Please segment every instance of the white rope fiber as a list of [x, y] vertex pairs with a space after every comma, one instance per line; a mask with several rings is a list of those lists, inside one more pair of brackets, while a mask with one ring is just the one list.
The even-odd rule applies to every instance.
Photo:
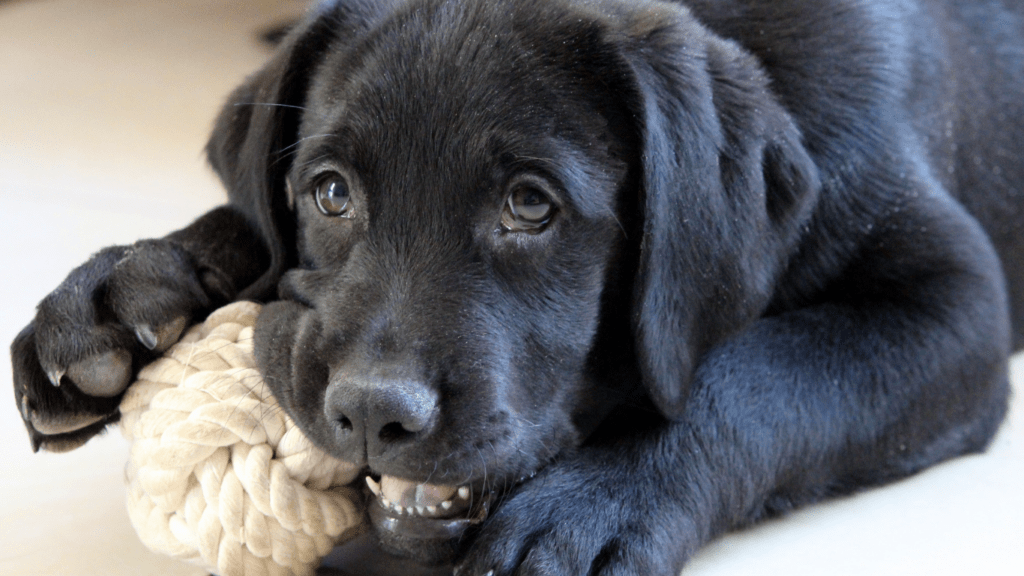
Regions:
[[334, 459], [313, 446], [272, 397], [256, 369], [252, 349], [254, 324], [260, 305], [246, 302], [232, 304], [214, 312], [205, 322], [190, 329], [163, 357], [144, 368], [121, 402], [121, 431], [133, 443], [126, 471], [128, 513], [141, 540], [154, 551], [204, 566], [220, 576], [309, 575], [333, 547], [361, 532], [362, 506], [358, 492], [350, 486], [358, 471], [353, 465]]

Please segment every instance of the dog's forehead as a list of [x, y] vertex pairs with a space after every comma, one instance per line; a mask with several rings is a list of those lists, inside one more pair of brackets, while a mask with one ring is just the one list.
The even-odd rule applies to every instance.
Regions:
[[[620, 176], [610, 157], [606, 121], [592, 110], [564, 63], [552, 58], [546, 47], [536, 45], [537, 31], [524, 32], [522, 19], [505, 14], [496, 4], [443, 2], [428, 11], [409, 11], [392, 17], [357, 40], [341, 39], [325, 56], [314, 77], [307, 98], [301, 131], [300, 161], [328, 154], [331, 146], [346, 156], [345, 161], [374, 176], [389, 175], [394, 190], [433, 181], [441, 190], [477, 186], [492, 176], [486, 172], [498, 157], [540, 165], [568, 184], [579, 183], [576, 189], [600, 187]], [[584, 211], [607, 212], [607, 197], [593, 206], [580, 206]], [[597, 197], [579, 198], [585, 204]]]
[[415, 10], [400, 14], [370, 31], [358, 41], [341, 41], [326, 55], [313, 80], [303, 124], [304, 135], [345, 130], [365, 140], [386, 138], [392, 141], [429, 141], [462, 147], [486, 142], [486, 133], [539, 135], [553, 132], [551, 109], [567, 104], [555, 84], [558, 80], [551, 66], [542, 65], [510, 23], [484, 10], [468, 10], [487, 3], [446, 3], [429, 14]]

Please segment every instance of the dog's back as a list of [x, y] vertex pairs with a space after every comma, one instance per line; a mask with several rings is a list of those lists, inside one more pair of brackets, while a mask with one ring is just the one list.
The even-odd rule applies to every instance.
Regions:
[[[826, 189], [849, 190], [851, 181], [870, 173], [906, 178], [930, 178], [963, 204], [987, 232], [1001, 258], [1008, 283], [1017, 349], [1024, 347], [1024, 151], [1024, 3], [1016, 1], [923, 0], [862, 2], [789, 0], [762, 2], [743, 0], [716, 2], [702, 0], [685, 2], [706, 25], [757, 55], [773, 81], [773, 89], [792, 112], [822, 173]], [[907, 166], [903, 171], [873, 171], [865, 165], [888, 157], [926, 159], [925, 165]], [[906, 128], [900, 135], [884, 134], [878, 129], [892, 127], [895, 119]], [[890, 155], [877, 154], [887, 146], [896, 146]], [[876, 189], [894, 189], [881, 183]]]
[[935, 175], [965, 206], [985, 228], [1000, 255], [1007, 280], [1013, 323], [1015, 349], [1024, 347], [1024, 145], [1024, 19], [1024, 4], [1018, 1], [1000, 2], [941, 2], [947, 17], [940, 25], [956, 32], [947, 35], [945, 49], [950, 63], [946, 69], [935, 69], [931, 75], [945, 83], [957, 107], [938, 118], [925, 116], [919, 119], [920, 129], [930, 128], [928, 145], [933, 154], [943, 158]]

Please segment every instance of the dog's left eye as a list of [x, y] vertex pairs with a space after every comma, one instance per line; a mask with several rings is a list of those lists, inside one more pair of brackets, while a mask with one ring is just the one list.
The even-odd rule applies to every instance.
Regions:
[[527, 185], [522, 185], [515, 188], [507, 199], [502, 216], [502, 226], [509, 231], [539, 231], [550, 221], [555, 211], [555, 205], [549, 196], [544, 192], [536, 187]]
[[315, 189], [315, 197], [317, 206], [322, 213], [328, 216], [352, 218], [350, 193], [348, 184], [344, 177], [338, 174], [330, 174], [320, 179]]

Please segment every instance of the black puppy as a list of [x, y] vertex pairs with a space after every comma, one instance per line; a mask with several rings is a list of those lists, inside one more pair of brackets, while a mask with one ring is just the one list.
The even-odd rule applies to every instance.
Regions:
[[13, 345], [16, 395], [35, 447], [58, 451], [79, 445], [117, 418], [116, 401], [137, 368], [175, 340], [185, 325], [226, 300], [269, 300], [256, 329], [256, 352], [264, 376], [283, 406], [322, 449], [367, 467], [371, 517], [386, 547], [427, 561], [455, 557], [462, 574], [676, 574], [697, 548], [715, 535], [808, 502], [900, 478], [945, 459], [984, 449], [1003, 418], [1008, 396], [1006, 356], [1024, 341], [1024, 164], [1017, 143], [1024, 141], [1024, 5], [1014, 2], [855, 0], [694, 0], [684, 3], [628, 0], [343, 0], [323, 5], [287, 37], [277, 57], [230, 97], [209, 143], [209, 158], [230, 192], [230, 203], [166, 238], [105, 250], [68, 276]]

